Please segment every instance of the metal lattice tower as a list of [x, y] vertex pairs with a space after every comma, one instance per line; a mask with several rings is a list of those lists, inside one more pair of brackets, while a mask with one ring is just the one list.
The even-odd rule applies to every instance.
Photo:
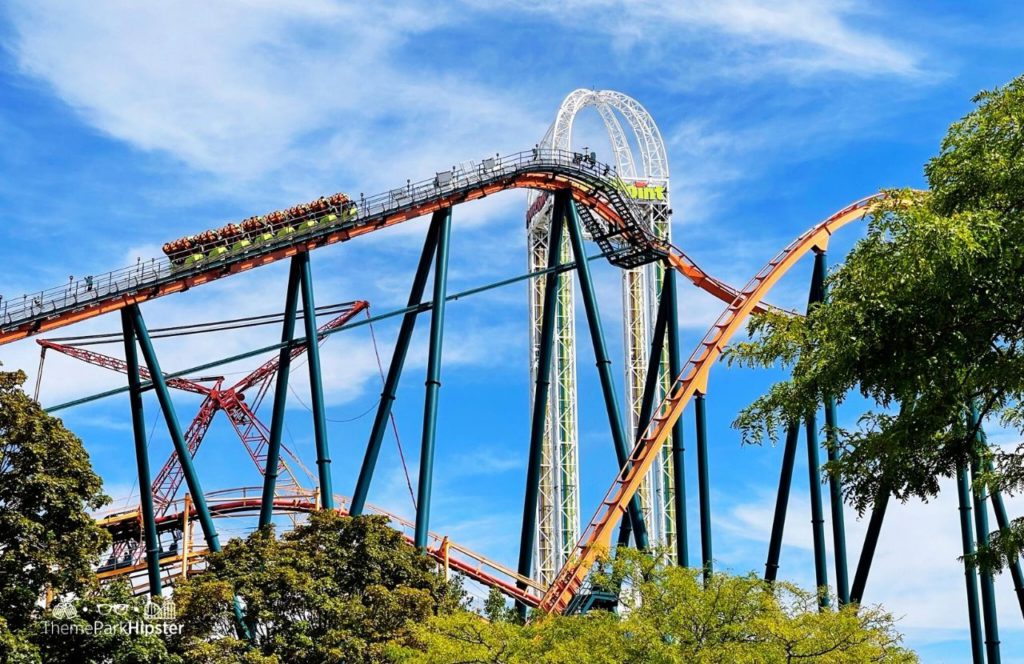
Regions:
[[[550, 391], [544, 437], [538, 513], [538, 532], [534, 575], [543, 583], [550, 583], [576, 543], [580, 532], [577, 395], [574, 290], [571, 272], [559, 275], [554, 354], [554, 378]], [[572, 131], [576, 114], [590, 105], [597, 109], [608, 133], [622, 190], [643, 210], [644, 224], [663, 240], [670, 240], [671, 215], [668, 160], [662, 137], [650, 114], [635, 99], [615, 91], [577, 89], [564, 98], [555, 120], [539, 146], [544, 149], [572, 150]], [[632, 435], [636, 433], [654, 320], [664, 274], [663, 264], [659, 262], [624, 271], [622, 277], [627, 421]], [[640, 491], [641, 507], [652, 544], [673, 543], [675, 535], [670, 444], [666, 444]], [[527, 222], [530, 271], [543, 270], [547, 262], [552, 196], [538, 192], [531, 194]], [[532, 280], [530, 301], [531, 379], [536, 377], [544, 287], [543, 279]], [[670, 381], [667, 361], [663, 361], [660, 381], [662, 395]], [[571, 254], [567, 237], [559, 249], [563, 261], [569, 261]], [[618, 117], [624, 117], [636, 140], [632, 145]]]

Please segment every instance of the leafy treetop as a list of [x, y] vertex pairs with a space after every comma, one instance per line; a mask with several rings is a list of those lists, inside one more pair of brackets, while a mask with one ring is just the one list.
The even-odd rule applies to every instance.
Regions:
[[[927, 499], [939, 492], [939, 481], [976, 460], [984, 471], [982, 479], [991, 489], [1024, 490], [1024, 446], [1007, 451], [985, 445], [980, 422], [995, 420], [1020, 433], [1024, 430], [1024, 93], [1024, 76], [1001, 88], [977, 95], [975, 110], [951, 126], [939, 152], [924, 168], [930, 188], [927, 193], [896, 191], [874, 212], [865, 236], [828, 278], [829, 299], [800, 319], [770, 313], [751, 320], [752, 341], [735, 344], [726, 352], [728, 361], [749, 366], [788, 366], [792, 374], [742, 411], [735, 422], [746, 442], [761, 443], [832, 395], [841, 401], [848, 393], [858, 392], [877, 406], [862, 415], [856, 428], [835, 432], [844, 455], [829, 468], [841, 477], [847, 494], [861, 511], [873, 503], [882, 491], [903, 499], [914, 496]], [[1024, 547], [1024, 522], [1019, 520], [994, 538], [988, 561], [995, 566]], [[970, 417], [970, 406], [976, 407], [980, 420]]]

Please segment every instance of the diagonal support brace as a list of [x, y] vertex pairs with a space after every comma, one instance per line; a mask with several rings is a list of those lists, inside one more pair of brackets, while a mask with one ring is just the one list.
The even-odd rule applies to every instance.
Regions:
[[[577, 267], [577, 274], [580, 284], [598, 371], [611, 432], [620, 469], [625, 470], [631, 450], [627, 440], [612, 376], [610, 360], [607, 353], [596, 295], [583, 243], [582, 231], [575, 205], [570, 196], [566, 195], [567, 201], [561, 213], [566, 215], [566, 221]], [[634, 496], [629, 505], [629, 516], [638, 548], [645, 550], [649, 548], [646, 526], [643, 520], [638, 498]]]
[[434, 304], [432, 308], [424, 412], [414, 539], [416, 547], [422, 551], [426, 549], [429, 532], [429, 520], [431, 505], [434, 454], [436, 437], [437, 408], [439, 399], [444, 321], [446, 305], [446, 294], [451, 216], [451, 207], [440, 212], [434, 270], [433, 299]]
[[426, 283], [435, 254], [439, 229], [444, 211], [434, 213], [430, 223], [409, 296], [407, 309], [403, 317], [397, 341], [392, 357], [362, 464], [352, 499], [350, 514], [357, 517], [363, 513], [385, 432], [392, 410], [400, 380], [422, 301]]
[[286, 344], [280, 349], [273, 405], [272, 417], [265, 465], [261, 508], [258, 527], [262, 528], [270, 524], [273, 514], [273, 503], [279, 469], [280, 453], [291, 361], [291, 344], [294, 339], [294, 333], [297, 314], [299, 283], [301, 270], [297, 256], [291, 260], [286, 295], [285, 312], [281, 337], [282, 344]]
[[130, 402], [140, 493], [140, 501], [146, 550], [147, 572], [151, 596], [162, 596], [159, 560], [160, 546], [155, 520], [154, 500], [151, 485], [150, 469], [137, 350], [135, 330], [128, 309], [121, 309], [121, 318], [130, 391]]

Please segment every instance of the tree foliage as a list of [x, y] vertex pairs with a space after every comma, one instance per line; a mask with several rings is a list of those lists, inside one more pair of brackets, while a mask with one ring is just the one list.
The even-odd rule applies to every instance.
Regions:
[[[980, 415], [1024, 433], [1024, 138], [1024, 76], [999, 89], [977, 95], [975, 110], [951, 126], [938, 154], [925, 166], [929, 192], [894, 191], [875, 212], [864, 237], [828, 278], [829, 300], [799, 319], [771, 313], [751, 320], [752, 341], [733, 345], [726, 354], [729, 361], [750, 366], [788, 366], [792, 374], [742, 411], [735, 422], [747, 443], [775, 439], [785, 424], [814, 409], [827, 397], [859, 393], [875, 404], [853, 429], [836, 431], [844, 456], [829, 468], [841, 476], [847, 494], [861, 511], [885, 491], [903, 500], [914, 495], [927, 500], [938, 492], [940, 478], [952, 476], [973, 458], [994, 469], [981, 477], [991, 490], [1024, 490], [1024, 446], [1008, 451], [988, 447], [968, 409], [974, 404]], [[1024, 521], [997, 536], [997, 560], [1019, 551], [1024, 538]]]
[[395, 648], [395, 657], [399, 662], [435, 664], [572, 664], [583, 660], [605, 664], [628, 662], [662, 663], [747, 662], [764, 663], [810, 661], [827, 664], [870, 662], [900, 663], [917, 661], [913, 654], [901, 647], [891, 616], [876, 608], [850, 606], [838, 611], [818, 612], [817, 597], [787, 584], [768, 584], [753, 576], [737, 577], [716, 573], [705, 588], [697, 570], [661, 566], [642, 554], [625, 552], [611, 565], [610, 582], [630, 589], [622, 616], [596, 611], [583, 616], [538, 616], [526, 626], [508, 621], [490, 622], [466, 611], [440, 616], [415, 629], [418, 646]]
[[[218, 554], [209, 555], [207, 571], [176, 587], [175, 594], [183, 633], [174, 646], [189, 662], [264, 661], [359, 664], [385, 661], [386, 645], [408, 639], [409, 624], [456, 609], [463, 595], [457, 586], [445, 581], [432, 561], [418, 552], [380, 516], [349, 517], [330, 511], [311, 514], [310, 521], [277, 539], [271, 530], [258, 531], [245, 540], [233, 540]], [[246, 619], [254, 636], [255, 652], [244, 655], [247, 646], [233, 634], [232, 593], [237, 593], [244, 603]]]
[[102, 481], [93, 471], [87, 454], [78, 438], [65, 428], [60, 420], [48, 415], [21, 388], [26, 376], [20, 372], [0, 372], [0, 623], [0, 643], [27, 626], [40, 615], [39, 601], [48, 590], [58, 597], [71, 593], [82, 593], [93, 584], [92, 566], [108, 543], [108, 535], [96, 526], [88, 511], [102, 506], [108, 500], [101, 491]]

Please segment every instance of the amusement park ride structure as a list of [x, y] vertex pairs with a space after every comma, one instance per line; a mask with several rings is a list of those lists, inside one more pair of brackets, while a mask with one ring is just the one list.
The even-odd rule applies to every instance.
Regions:
[[[825, 299], [826, 252], [830, 237], [843, 226], [871, 215], [885, 193], [863, 199], [826, 218], [790, 243], [738, 290], [708, 275], [668, 240], [668, 166], [651, 117], [633, 100], [617, 93], [578, 91], [570, 95], [543, 144], [515, 155], [490, 157], [375, 196], [353, 199], [343, 212], [321, 208], [260, 224], [259, 236], [214, 248], [187, 261], [155, 260], [7, 302], [0, 316], [0, 345], [120, 310], [125, 360], [106, 364], [126, 373], [129, 385], [48, 408], [51, 412], [125, 392], [129, 393], [140, 487], [160, 488], [151, 481], [141, 394], [154, 391], [188, 491], [183, 504], [158, 491], [140, 491], [139, 509], [102, 522], [117, 536], [143, 543], [146, 560], [112, 572], [145, 577], [136, 588], [159, 596], [163, 584], [201, 564], [202, 552], [221, 550], [214, 517], [256, 513], [262, 526], [276, 514], [335, 508], [354, 515], [377, 511], [366, 500], [418, 315], [430, 312], [429, 351], [414, 523], [387, 515], [412, 543], [445, 566], [505, 592], [522, 606], [549, 612], [583, 611], [606, 598], [588, 590], [587, 577], [602, 558], [631, 535], [642, 544], [651, 534], [674, 545], [678, 564], [688, 565], [681, 415], [692, 401], [694, 408], [702, 570], [710, 576], [713, 562], [706, 406], [710, 370], [749, 316], [765, 310], [767, 293], [805, 254], [815, 254], [809, 306]], [[519, 280], [530, 280], [534, 391], [518, 573], [430, 533], [429, 522], [446, 301]], [[318, 341], [375, 319], [353, 320], [317, 330], [310, 256], [314, 250], [428, 214], [432, 217], [406, 308], [376, 318], [401, 314], [402, 322], [352, 499], [336, 496], [332, 489]], [[280, 343], [165, 375], [142, 315], [141, 304], [283, 259], [291, 260]], [[169, 388], [199, 385], [177, 378], [273, 351], [278, 352], [272, 418], [253, 457], [265, 471], [261, 490], [204, 494], [189, 443], [177, 419]], [[453, 207], [516, 187], [536, 191], [529, 213], [530, 273], [513, 279], [449, 296], [446, 277]], [[575, 538], [572, 517], [579, 514], [575, 437], [575, 425], [573, 376], [575, 342], [571, 337], [571, 271], [579, 283], [605, 407], [620, 468], [586, 528]], [[291, 359], [306, 351], [317, 465], [317, 488], [312, 495], [277, 484]], [[628, 430], [618, 403], [589, 264], [597, 257], [625, 270], [627, 385]], [[881, 496], [872, 513], [851, 585], [848, 579], [842, 496], [837, 478], [829, 477], [836, 595], [840, 604], [861, 602], [889, 497]], [[999, 641], [991, 574], [964, 565], [974, 661], [998, 662]], [[676, 328], [677, 274], [727, 304], [687, 361], [683, 361]], [[811, 499], [816, 586], [829, 589], [817, 423], [813, 413], [805, 421]], [[1009, 522], [1000, 494], [973, 494], [974, 530], [967, 469], [958, 473], [964, 554], [988, 538], [988, 498], [1001, 529]], [[596, 106], [610, 131], [617, 164], [603, 165], [593, 154], [568, 150], [574, 113], [588, 105]], [[776, 578], [800, 423], [793, 422], [787, 434], [765, 574], [768, 581]], [[613, 109], [622, 113], [636, 131], [643, 170], [638, 172]], [[179, 531], [182, 550], [160, 551], [160, 532]], [[1018, 560], [1009, 567], [1024, 615], [1024, 577]], [[205, 548], [190, 547], [192, 522], [201, 525]], [[829, 458], [839, 453], [831, 425], [824, 428]], [[598, 257], [585, 255], [585, 236], [602, 249]], [[835, 423], [835, 403], [823, 403], [826, 424]], [[295, 336], [301, 292], [303, 333]], [[430, 300], [423, 300], [430, 273], [434, 275]], [[655, 183], [665, 198], [646, 191]], [[633, 533], [619, 527], [629, 520]]]
[[[574, 283], [568, 274], [557, 276], [553, 361], [554, 365], [544, 429], [542, 466], [536, 516], [538, 524], [533, 570], [525, 570], [521, 564], [519, 573], [531, 573], [543, 583], [550, 583], [570, 554], [578, 538], [580, 528], [578, 422]], [[593, 106], [601, 117], [611, 143], [617, 177], [640, 213], [640, 224], [657, 239], [667, 242], [671, 240], [671, 215], [668, 159], [662, 137], [652, 117], [636, 100], [616, 91], [576, 89], [564, 99], [553, 123], [539, 145], [543, 149], [572, 150], [573, 127], [578, 112]], [[654, 320], [665, 271], [661, 261], [622, 270], [626, 432], [638, 432]], [[676, 558], [674, 480], [670, 445], [665, 447], [639, 490], [637, 510], [643, 523], [632, 528], [639, 544], [665, 544], [671, 560]], [[530, 194], [527, 218], [529, 272], [535, 272], [547, 265], [554, 196], [542, 191]], [[535, 383], [541, 338], [544, 286], [539, 279], [530, 284], [531, 377]], [[667, 362], [663, 362], [656, 390], [662, 395], [670, 379]], [[560, 261], [569, 261], [572, 253], [569, 236], [564, 236], [559, 251]], [[597, 157], [584, 147], [581, 158], [592, 162]], [[628, 540], [630, 522], [624, 522], [622, 541]], [[618, 116], [624, 118], [634, 140], [624, 131]]]

